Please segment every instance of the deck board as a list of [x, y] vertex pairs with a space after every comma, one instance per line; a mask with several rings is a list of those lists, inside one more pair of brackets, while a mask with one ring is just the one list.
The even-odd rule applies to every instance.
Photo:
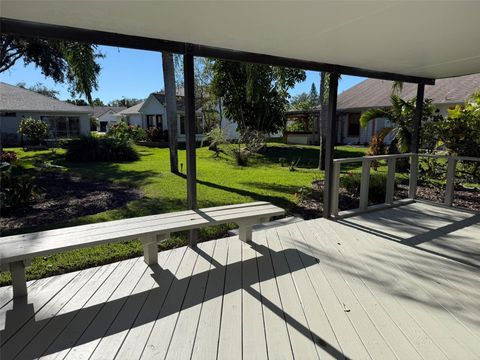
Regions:
[[138, 258], [30, 282], [28, 301], [11, 301], [11, 287], [0, 288], [0, 320], [1, 358], [45, 359], [137, 359], [141, 358], [202, 359], [262, 359], [323, 358], [474, 359], [480, 358], [480, 258], [480, 215], [423, 203], [414, 203], [389, 210], [369, 213], [338, 221], [316, 219], [253, 232], [253, 245], [242, 243], [237, 236], [201, 243], [196, 250], [184, 247], [158, 253], [159, 266], [148, 266]]

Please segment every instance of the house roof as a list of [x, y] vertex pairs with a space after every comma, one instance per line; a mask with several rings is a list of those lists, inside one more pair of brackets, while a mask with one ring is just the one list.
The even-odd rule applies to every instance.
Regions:
[[[144, 101], [131, 107], [119, 112], [119, 114], [123, 115], [134, 114], [139, 114], [144, 104], [148, 99]], [[157, 100], [163, 105], [165, 106], [166, 103], [165, 98], [165, 94], [162, 92], [156, 92], [158, 93], [153, 93], [148, 97], [152, 96]], [[185, 110], [184, 101], [184, 96], [180, 95], [176, 95], [177, 103], [177, 110], [182, 112]], [[201, 104], [197, 100], [195, 106], [197, 112], [201, 108]], [[182, 88], [176, 93], [183, 93], [183, 88]]]
[[87, 109], [37, 93], [26, 89], [5, 83], [0, 82], [0, 109], [3, 111], [29, 111], [38, 112], [87, 113], [91, 113], [92, 109]]
[[82, 106], [83, 108], [88, 109], [92, 112], [93, 112], [93, 116], [98, 118], [99, 117], [111, 110], [115, 113], [117, 113], [123, 110], [127, 109], [127, 107], [121, 106], [96, 106], [92, 107], [87, 105], [88, 106]]
[[480, 1], [300, 1], [121, 1], [112, 6], [112, 1], [101, 0], [91, 1], [87, 7], [83, 1], [31, 0], [3, 0], [1, 5], [4, 18], [56, 25], [157, 39], [176, 41], [179, 45], [187, 43], [246, 52], [303, 60], [308, 62], [325, 63], [376, 71], [438, 79], [480, 72], [480, 43], [477, 38], [480, 31]]
[[145, 102], [146, 101], [143, 101], [139, 103], [123, 110], [119, 112], [117, 113], [121, 115], [135, 114], [139, 114], [141, 108]]
[[[374, 79], [368, 79], [339, 94], [337, 102], [337, 109], [341, 110], [350, 109], [358, 109], [374, 107], [385, 107], [391, 105], [390, 96], [391, 95], [393, 82], [389, 81]], [[480, 73], [471, 75], [437, 80], [435, 85], [431, 86], [429, 85], [425, 86], [425, 98], [432, 99], [434, 104], [455, 104], [462, 103], [476, 90], [480, 90]], [[400, 95], [404, 99], [411, 99], [416, 96], [417, 86], [406, 82]]]

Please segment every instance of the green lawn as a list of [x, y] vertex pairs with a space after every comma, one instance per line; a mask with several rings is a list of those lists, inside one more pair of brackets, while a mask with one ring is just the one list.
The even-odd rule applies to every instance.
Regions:
[[[293, 146], [271, 143], [263, 153], [255, 156], [248, 167], [237, 167], [230, 156], [223, 154], [218, 158], [213, 157], [211, 152], [205, 147], [197, 150], [198, 206], [205, 207], [262, 200], [271, 202], [291, 212], [295, 212], [296, 200], [295, 194], [301, 188], [310, 185], [313, 180], [323, 178], [323, 173], [316, 169], [318, 161], [318, 149], [313, 146]], [[20, 149], [7, 149], [17, 151], [20, 164], [26, 168], [33, 167], [37, 161], [48, 161], [66, 168], [85, 177], [122, 182], [141, 189], [146, 197], [129, 202], [126, 206], [97, 214], [77, 218], [72, 221], [34, 228], [21, 229], [26, 232], [97, 222], [182, 210], [186, 208], [186, 182], [184, 174], [176, 175], [169, 173], [169, 156], [168, 149], [137, 147], [140, 157], [138, 161], [127, 163], [69, 163], [64, 160], [63, 150], [52, 151], [33, 151], [25, 152]], [[107, 245], [72, 251], [34, 260], [27, 272], [28, 279], [43, 277], [140, 255], [142, 250], [138, 241]], [[366, 148], [338, 146], [335, 154], [335, 158], [363, 156]], [[224, 235], [229, 226], [222, 226], [202, 230], [200, 234], [202, 241]], [[171, 241], [161, 246], [165, 248], [184, 245], [186, 240], [184, 234], [174, 234]], [[297, 171], [290, 171], [288, 166], [282, 167], [279, 162], [280, 157], [289, 162], [298, 161]], [[0, 273], [0, 285], [10, 282], [10, 273]], [[179, 150], [179, 159], [185, 173], [185, 151]]]

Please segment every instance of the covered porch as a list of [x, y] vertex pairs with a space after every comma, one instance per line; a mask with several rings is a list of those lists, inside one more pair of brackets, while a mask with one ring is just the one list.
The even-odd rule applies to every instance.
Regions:
[[11, 287], [0, 288], [0, 335], [2, 342], [2, 359], [65, 358], [134, 359], [138, 358], [213, 359], [291, 358], [414, 359], [474, 359], [479, 357], [480, 321], [480, 285], [478, 276], [480, 264], [480, 216], [476, 214], [442, 206], [417, 202], [379, 212], [373, 212], [337, 221], [317, 219], [254, 232], [252, 245], [240, 242], [237, 236], [200, 243], [197, 248], [184, 247], [158, 253], [158, 265], [149, 267], [139, 258], [29, 282], [29, 297], [13, 300]]

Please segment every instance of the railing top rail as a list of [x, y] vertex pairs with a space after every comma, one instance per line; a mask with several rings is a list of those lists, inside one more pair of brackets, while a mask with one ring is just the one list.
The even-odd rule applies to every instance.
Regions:
[[418, 155], [423, 157], [438, 158], [444, 158], [456, 160], [461, 161], [480, 161], [480, 158], [476, 157], [460, 156], [454, 156], [438, 154], [429, 154], [419, 153]]
[[412, 153], [404, 153], [402, 154], [398, 154], [378, 155], [358, 157], [347, 158], [333, 159], [334, 163], [338, 163], [342, 164], [343, 163], [362, 162], [365, 160], [386, 160], [394, 158], [396, 159], [399, 158], [412, 157], [410, 156], [416, 155], [420, 157], [441, 158], [451, 159], [459, 161], [475, 161], [480, 162], [480, 158], [475, 157], [463, 156], [455, 156], [438, 154]]
[[393, 158], [402, 158], [409, 157], [416, 154], [412, 153], [404, 153], [402, 154], [395, 154], [381, 155], [367, 156], [350, 158], [346, 158], [334, 159], [333, 161], [336, 163], [344, 163], [357, 162], [361, 162], [365, 160], [385, 160]]

